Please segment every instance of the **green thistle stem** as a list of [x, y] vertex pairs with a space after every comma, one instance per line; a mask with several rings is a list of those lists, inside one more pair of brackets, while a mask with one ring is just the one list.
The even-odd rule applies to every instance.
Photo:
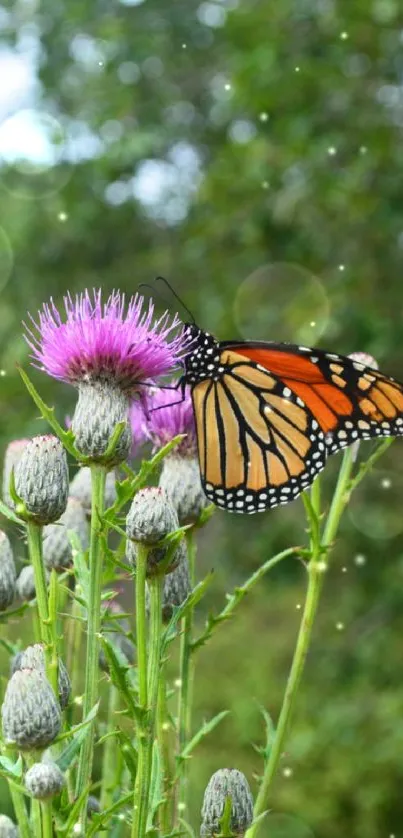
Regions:
[[[101, 519], [104, 509], [104, 504], [106, 469], [102, 466], [93, 464], [91, 468], [92, 494], [90, 544], [89, 557], [89, 598], [87, 611], [88, 619], [83, 710], [83, 719], [86, 718], [98, 700], [99, 675], [98, 668], [100, 628], [101, 616], [102, 566]], [[76, 790], [77, 797], [83, 794], [84, 790], [89, 787], [92, 772], [94, 739], [94, 721], [82, 745], [79, 759]], [[87, 814], [86, 809], [87, 797], [84, 798], [80, 824], [85, 835]]]
[[27, 537], [29, 554], [34, 572], [37, 605], [39, 620], [40, 638], [44, 648], [46, 671], [47, 677], [56, 696], [58, 696], [58, 669], [56, 645], [56, 626], [52, 624], [50, 617], [48, 596], [44, 562], [42, 550], [42, 527], [32, 521], [27, 521]]
[[[112, 805], [113, 801], [113, 793], [116, 789], [116, 784], [117, 746], [116, 738], [113, 736], [109, 736], [104, 745], [104, 749], [101, 774], [102, 780], [100, 799], [101, 810], [104, 811]], [[119, 694], [117, 690], [110, 681], [109, 686], [109, 695], [106, 730], [110, 734], [114, 728], [116, 719], [115, 713], [119, 707]]]
[[[265, 767], [262, 781], [254, 808], [254, 819], [258, 818], [267, 809], [269, 791], [282, 755], [304, 668], [312, 633], [313, 624], [317, 609], [330, 549], [338, 528], [341, 516], [350, 496], [348, 490], [353, 464], [350, 448], [344, 454], [335, 491], [321, 541], [319, 532], [320, 510], [320, 488], [314, 485], [311, 496], [312, 511], [316, 520], [316, 526], [311, 526], [311, 552], [308, 568], [308, 588], [295, 651], [271, 751]], [[262, 820], [260, 820], [252, 825], [246, 832], [246, 838], [256, 838]]]
[[138, 754], [138, 763], [133, 805], [132, 838], [141, 838], [145, 835], [147, 818], [148, 789], [149, 784], [147, 760], [148, 756], [148, 727], [147, 722], [148, 700], [147, 667], [147, 638], [146, 597], [146, 578], [148, 549], [141, 544], [138, 543], [136, 561], [136, 637], [138, 672], [140, 713], [137, 726]]
[[172, 826], [173, 804], [173, 771], [171, 751], [171, 726], [167, 706], [167, 696], [166, 667], [163, 661], [161, 667], [158, 700], [158, 712], [157, 716], [158, 738], [162, 768], [162, 775], [163, 793], [164, 801], [161, 805], [159, 811], [159, 824], [162, 835], [168, 835], [171, 831]]
[[[192, 692], [193, 692], [194, 662], [192, 653], [193, 609], [190, 609], [182, 621], [181, 629], [180, 666], [180, 685], [178, 715], [179, 754], [183, 751], [191, 736]], [[179, 814], [186, 812], [188, 803], [188, 760], [183, 760], [180, 767], [179, 792]], [[190, 578], [192, 589], [195, 583], [195, 569], [196, 545], [193, 528], [186, 533]]]
[[24, 795], [14, 787], [12, 783], [9, 783], [9, 788], [11, 797], [13, 804], [15, 816], [18, 824], [20, 838], [32, 838], [32, 833], [27, 812]]
[[51, 800], [46, 800], [41, 802], [42, 831], [42, 838], [53, 838], [53, 825], [52, 808], [52, 804]]

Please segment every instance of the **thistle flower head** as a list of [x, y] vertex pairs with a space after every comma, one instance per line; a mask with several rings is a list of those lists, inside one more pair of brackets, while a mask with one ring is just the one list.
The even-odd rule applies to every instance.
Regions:
[[8, 683], [1, 711], [3, 735], [6, 744], [17, 746], [21, 750], [44, 748], [54, 741], [60, 731], [61, 725], [61, 711], [50, 684], [42, 673], [34, 669], [23, 669], [15, 672]]
[[68, 294], [64, 299], [65, 315], [61, 315], [52, 299], [38, 314], [38, 321], [32, 320], [32, 328], [27, 329], [26, 339], [31, 349], [34, 364], [55, 378], [77, 385], [82, 381], [99, 380], [114, 382], [122, 391], [131, 392], [136, 389], [139, 382], [169, 373], [183, 357], [188, 339], [183, 329], [177, 332], [180, 322], [176, 316], [171, 320], [167, 312], [157, 320], [154, 319], [154, 304], [150, 301], [146, 307], [143, 297], [136, 294], [126, 303], [125, 296], [115, 291], [103, 302], [101, 289], [77, 295], [74, 299]]
[[16, 492], [25, 504], [27, 514], [33, 520], [40, 524], [50, 523], [58, 519], [65, 510], [68, 496], [68, 471], [66, 455], [63, 447], [58, 438], [52, 435], [33, 437], [26, 446], [18, 462], [15, 473], [15, 482]]
[[146, 406], [147, 402], [147, 394], [141, 393], [139, 397], [131, 401], [129, 414], [132, 436], [132, 443], [131, 456], [134, 458], [138, 452], [140, 447], [150, 438], [147, 429], [147, 410]]
[[70, 531], [78, 537], [82, 550], [85, 551], [89, 545], [89, 526], [84, 508], [79, 500], [75, 498], [69, 497], [67, 503], [66, 510], [56, 523], [47, 525], [44, 529], [43, 536], [43, 558], [46, 566], [50, 571], [53, 567], [56, 571], [61, 571], [69, 567], [72, 563], [72, 548], [69, 536]]
[[[161, 488], [153, 487], [147, 487], [136, 494], [129, 510], [126, 521], [126, 529], [128, 537], [126, 548], [127, 556], [132, 565], [136, 565], [138, 550], [138, 543], [148, 546], [147, 567], [148, 576], [158, 572], [158, 566], [167, 558], [170, 545], [156, 546], [158, 542], [179, 528], [179, 522], [177, 514], [165, 492]], [[170, 572], [178, 565], [183, 549], [182, 542], [179, 542], [171, 557], [170, 567], [164, 572]]]
[[0, 530], [0, 611], [4, 611], [13, 601], [15, 593], [16, 583], [16, 571], [11, 544], [6, 534]]
[[231, 797], [231, 829], [234, 835], [242, 837], [253, 821], [253, 800], [247, 780], [243, 773], [235, 769], [220, 769], [212, 775], [205, 791], [202, 809], [202, 824], [200, 834], [202, 838], [208, 838], [220, 834], [220, 820], [224, 813], [224, 809], [227, 798]]
[[[169, 622], [172, 616], [175, 607], [181, 606], [192, 590], [191, 586], [188, 557], [186, 545], [186, 541], [181, 541], [179, 546], [180, 548], [180, 557], [177, 565], [173, 571], [165, 576], [162, 597], [162, 614], [164, 622]], [[146, 595], [147, 597], [147, 608], [149, 611], [150, 599], [150, 595], [147, 587]]]
[[[11, 675], [20, 670], [36, 670], [45, 677], [45, 657], [43, 648], [41, 644], [35, 644], [28, 647], [24, 650], [16, 654], [12, 660], [11, 667]], [[59, 699], [61, 708], [65, 709], [69, 701], [71, 689], [71, 684], [69, 676], [63, 661], [59, 659], [58, 664], [58, 683]]]
[[89, 795], [87, 802], [87, 814], [90, 818], [94, 814], [99, 814], [101, 811], [101, 806], [99, 800], [95, 796]]
[[15, 469], [27, 444], [30, 440], [26, 438], [11, 441], [6, 449], [4, 457], [3, 474], [3, 481], [2, 490], [4, 503], [13, 508], [14, 504], [10, 495], [10, 482], [12, 469]]
[[[91, 516], [91, 469], [87, 466], [79, 468], [71, 481], [69, 491], [70, 496], [80, 501], [88, 518]], [[116, 475], [114, 471], [107, 472], [105, 483], [105, 507], [107, 508], [113, 505], [116, 499], [116, 486], [115, 488]]]
[[[143, 397], [145, 414], [144, 430], [146, 437], [152, 441], [156, 449], [162, 447], [178, 435], [186, 433], [186, 437], [175, 450], [183, 456], [187, 454], [195, 455], [197, 449], [195, 425], [193, 408], [189, 389], [187, 386], [182, 394], [181, 389], [172, 389], [154, 388]], [[169, 386], [174, 388], [177, 382], [172, 381]]]
[[25, 785], [28, 792], [33, 798], [42, 800], [51, 798], [60, 793], [65, 783], [64, 775], [55, 762], [39, 762], [33, 764], [27, 772], [25, 776]]
[[0, 814], [0, 838], [18, 838], [19, 834], [18, 828], [8, 816]]

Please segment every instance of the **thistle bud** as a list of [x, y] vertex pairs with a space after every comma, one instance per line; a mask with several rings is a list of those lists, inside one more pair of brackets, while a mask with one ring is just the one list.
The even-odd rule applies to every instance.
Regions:
[[159, 482], [159, 486], [164, 489], [176, 511], [181, 525], [196, 522], [202, 511], [209, 503], [201, 485], [199, 464], [197, 459], [192, 456], [182, 456], [174, 454], [167, 456], [164, 460]]
[[[118, 649], [126, 658], [129, 664], [133, 664], [135, 657], [135, 648], [133, 643], [126, 635], [130, 630], [130, 625], [127, 618], [113, 619], [108, 620], [108, 615], [112, 616], [123, 612], [117, 602], [112, 601], [108, 605], [103, 618], [102, 631], [106, 636]], [[105, 653], [101, 647], [99, 655], [99, 666], [103, 671], [108, 672], [109, 668]]]
[[[45, 657], [43, 648], [41, 644], [35, 644], [28, 647], [14, 656], [11, 663], [11, 672], [12, 676], [16, 671], [29, 669], [35, 670], [45, 677]], [[68, 705], [71, 691], [71, 682], [66, 668], [63, 662], [59, 658], [58, 665], [58, 688], [60, 705], [62, 710]]]
[[[187, 555], [186, 542], [180, 542], [181, 552], [181, 556], [177, 566], [173, 571], [164, 577], [164, 584], [162, 598], [162, 614], [164, 622], [169, 622], [173, 613], [174, 607], [180, 607], [192, 590], [190, 579], [188, 557]], [[149, 607], [149, 593], [147, 589], [147, 610]]]
[[16, 581], [16, 572], [12, 549], [8, 537], [4, 532], [0, 530], [0, 611], [4, 611], [13, 601], [15, 595]]
[[83, 507], [80, 501], [75, 498], [69, 497], [67, 503], [66, 510], [60, 518], [57, 523], [47, 525], [44, 529], [43, 534], [43, 557], [45, 565], [49, 570], [53, 569], [61, 571], [71, 566], [72, 562], [72, 549], [69, 537], [69, 532], [74, 532], [77, 536], [83, 552], [89, 547], [89, 527], [86, 515]]
[[[159, 547], [153, 546], [170, 533], [176, 531], [179, 527], [178, 517], [172, 505], [164, 492], [161, 488], [152, 487], [143, 489], [135, 496], [126, 519], [126, 527], [128, 537], [126, 551], [128, 560], [135, 567], [138, 553], [138, 543], [149, 546], [147, 561], [147, 575], [151, 576], [158, 571], [158, 567], [166, 558], [170, 545]], [[172, 556], [170, 567], [165, 572], [171, 572], [178, 563], [181, 555], [179, 544]]]
[[[89, 467], [81, 467], [76, 473], [70, 484], [70, 496], [79, 500], [83, 506], [86, 513], [87, 517], [91, 516], [92, 489], [91, 486], [91, 471]], [[105, 487], [105, 507], [107, 508], [113, 505], [116, 499], [116, 486], [115, 488], [116, 475], [114, 471], [110, 471], [106, 476]]]
[[8, 816], [4, 815], [0, 815], [0, 838], [19, 838], [19, 832], [18, 828]]
[[68, 472], [66, 455], [62, 445], [56, 436], [36, 436], [27, 444], [17, 465], [15, 473], [15, 485], [17, 493], [25, 505], [27, 516], [39, 524], [46, 524], [57, 520], [65, 510], [68, 496]]
[[27, 444], [31, 440], [27, 439], [20, 439], [11, 441], [5, 451], [3, 470], [3, 500], [9, 507], [14, 508], [14, 503], [10, 495], [10, 483], [12, 470], [15, 469]]
[[223, 816], [225, 804], [228, 797], [231, 797], [231, 829], [235, 836], [243, 836], [253, 820], [253, 800], [247, 780], [243, 773], [235, 769], [220, 769], [212, 775], [205, 791], [202, 809], [202, 824], [200, 834], [202, 838], [207, 838], [220, 834], [220, 820]]
[[[35, 577], [32, 565], [28, 565], [23, 567], [17, 579], [16, 586], [17, 593], [20, 599], [24, 601], [29, 601], [36, 598]], [[49, 573], [45, 567], [45, 573], [46, 583], [49, 579]]]
[[60, 731], [61, 725], [61, 711], [50, 684], [40, 671], [29, 669], [17, 670], [8, 682], [2, 707], [2, 719], [3, 737], [7, 745], [15, 745], [22, 750], [44, 748], [54, 741]]
[[95, 796], [89, 795], [87, 802], [87, 814], [90, 818], [94, 814], [98, 814], [101, 812], [101, 808], [99, 800]]
[[75, 436], [75, 444], [80, 451], [94, 462], [104, 462], [104, 455], [110, 443], [116, 427], [119, 423], [124, 422], [125, 426], [113, 453], [108, 461], [107, 465], [112, 466], [122, 462], [128, 457], [132, 442], [131, 429], [129, 421], [129, 398], [123, 390], [104, 380], [93, 380], [91, 381], [81, 381], [78, 386], [79, 396], [72, 422], [72, 429]]
[[30, 795], [36, 799], [44, 800], [55, 796], [60, 793], [65, 783], [64, 775], [55, 762], [39, 762], [33, 764], [27, 772], [25, 776], [25, 786]]

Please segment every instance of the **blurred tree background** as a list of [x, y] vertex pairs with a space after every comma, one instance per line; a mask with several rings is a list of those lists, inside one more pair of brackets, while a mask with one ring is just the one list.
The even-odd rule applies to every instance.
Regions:
[[[403, 380], [402, 317], [403, 195], [403, 10], [397, 0], [205, 0], [93, 0], [91, 4], [69, 0], [19, 0], [0, 6], [0, 187], [0, 431], [2, 447], [12, 438], [32, 435], [42, 428], [15, 369], [16, 362], [28, 365], [28, 350], [21, 336], [21, 321], [49, 298], [95, 286], [132, 292], [159, 273], [167, 277], [192, 310], [199, 324], [223, 339], [233, 337], [299, 341], [344, 353], [363, 350], [375, 355], [384, 371]], [[334, 554], [288, 748], [273, 793], [270, 838], [384, 838], [401, 836], [403, 763], [403, 446], [399, 441], [354, 496]], [[195, 824], [204, 787], [212, 771], [224, 766], [245, 770], [255, 791], [261, 763], [251, 743], [262, 743], [264, 734], [259, 702], [276, 718], [293, 648], [305, 583], [303, 566], [293, 560], [278, 568], [242, 605], [237, 617], [201, 653], [195, 690], [196, 722], [228, 706], [232, 712], [192, 761], [191, 772]], [[301, 501], [250, 519], [218, 513], [200, 537], [200, 576], [214, 564], [217, 579], [207, 607], [220, 607], [226, 593], [275, 551], [305, 539]], [[60, 418], [71, 411], [75, 399], [72, 390], [33, 373], [46, 401], [56, 403]], [[338, 457], [326, 469], [325, 486], [330, 493], [337, 471]], [[24, 629], [15, 624], [14, 642]], [[361, 457], [371, 449], [362, 444]]]

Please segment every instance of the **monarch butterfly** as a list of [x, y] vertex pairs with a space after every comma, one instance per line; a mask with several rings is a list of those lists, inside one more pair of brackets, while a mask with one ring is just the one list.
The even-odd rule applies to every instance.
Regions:
[[360, 439], [382, 436], [403, 435], [403, 386], [372, 368], [347, 357], [297, 345], [260, 342], [219, 341], [193, 324], [187, 325], [193, 342], [184, 362], [185, 368], [182, 383], [190, 386], [195, 417], [201, 478], [206, 497], [219, 506], [233, 512], [253, 513], [290, 502], [309, 486], [324, 467], [328, 456]]

